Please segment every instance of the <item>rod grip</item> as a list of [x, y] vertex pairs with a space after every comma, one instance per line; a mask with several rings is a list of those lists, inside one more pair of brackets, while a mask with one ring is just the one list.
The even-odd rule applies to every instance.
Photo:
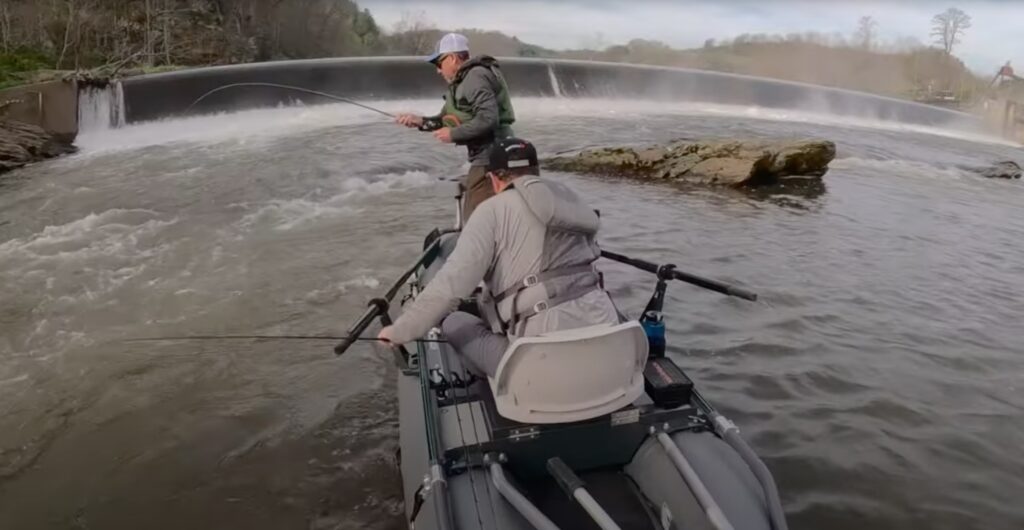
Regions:
[[368, 308], [360, 318], [348, 331], [347, 335], [340, 343], [335, 346], [334, 351], [336, 355], [342, 355], [350, 346], [356, 342], [370, 324], [387, 310], [388, 306], [388, 302], [384, 299], [379, 298], [370, 301]]

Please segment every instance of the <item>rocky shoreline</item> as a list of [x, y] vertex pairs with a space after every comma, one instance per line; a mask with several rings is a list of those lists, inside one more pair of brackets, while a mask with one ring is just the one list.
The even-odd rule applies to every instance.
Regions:
[[52, 134], [36, 126], [12, 120], [0, 120], [0, 174], [19, 168], [31, 163], [72, 153], [77, 150], [72, 143], [73, 139]]

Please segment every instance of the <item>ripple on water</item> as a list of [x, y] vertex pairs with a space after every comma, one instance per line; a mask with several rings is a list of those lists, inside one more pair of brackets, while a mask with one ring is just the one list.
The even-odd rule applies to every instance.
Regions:
[[[323, 344], [268, 342], [126, 345], [122, 338], [200, 333], [339, 334], [371, 296], [417, 254], [427, 228], [451, 224], [451, 185], [439, 181], [465, 172], [465, 160], [456, 150], [350, 110], [317, 107], [152, 124], [85, 139], [84, 154], [26, 169], [5, 180], [0, 199], [0, 318], [0, 479], [0, 527], [180, 528], [200, 521], [211, 526], [259, 528], [400, 527], [403, 501], [393, 460], [397, 426], [387, 357], [361, 348], [335, 360]], [[1020, 315], [1024, 313], [1024, 185], [987, 181], [955, 168], [1020, 156], [1011, 149], [891, 126], [887, 129], [793, 116], [791, 122], [769, 121], [771, 112], [729, 118], [722, 109], [626, 107], [626, 103], [567, 102], [525, 104], [520, 130], [546, 153], [597, 143], [662, 141], [676, 136], [826, 136], [840, 147], [823, 194], [786, 200], [555, 173], [601, 210], [603, 247], [754, 289], [762, 299], [756, 305], [673, 283], [667, 307], [671, 352], [714, 404], [737, 423], [776, 475], [793, 528], [907, 528], [1006, 529], [1024, 527], [1017, 493], [1024, 490], [1024, 469], [1017, 454], [1024, 440]], [[610, 291], [630, 315], [642, 309], [655, 283], [648, 275], [611, 263], [602, 265]]]

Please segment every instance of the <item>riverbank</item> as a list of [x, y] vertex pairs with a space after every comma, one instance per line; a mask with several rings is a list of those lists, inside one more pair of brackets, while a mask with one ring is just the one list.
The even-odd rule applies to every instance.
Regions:
[[37, 126], [13, 120], [0, 120], [0, 175], [31, 163], [76, 152], [76, 148], [72, 145], [73, 137], [50, 133]]

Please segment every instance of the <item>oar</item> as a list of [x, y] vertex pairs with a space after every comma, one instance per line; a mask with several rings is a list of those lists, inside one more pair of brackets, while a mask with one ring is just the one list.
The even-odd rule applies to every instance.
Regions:
[[653, 263], [608, 251], [602, 249], [601, 256], [611, 260], [626, 264], [659, 276], [663, 273], [667, 275], [666, 279], [674, 279], [726, 295], [740, 298], [751, 301], [757, 301], [757, 294], [739, 287], [676, 270], [670, 267], [663, 267]]

